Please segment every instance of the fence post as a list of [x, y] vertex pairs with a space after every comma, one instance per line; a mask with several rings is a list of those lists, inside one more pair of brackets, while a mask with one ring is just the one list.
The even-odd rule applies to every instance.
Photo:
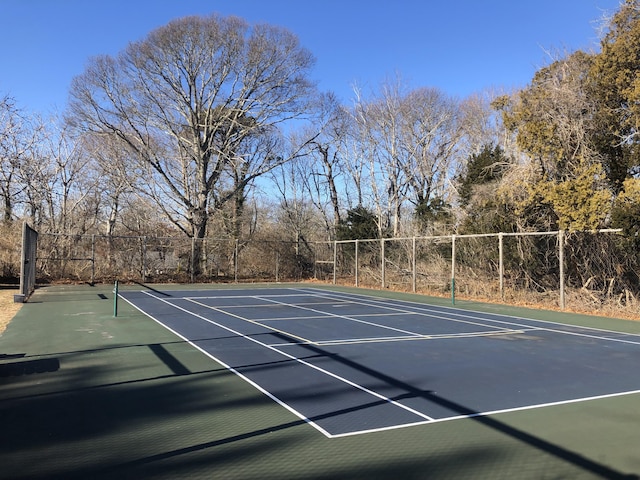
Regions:
[[559, 297], [560, 307], [563, 311], [565, 308], [565, 276], [564, 253], [564, 246], [565, 234], [564, 230], [559, 230], [558, 233], [559, 255], [559, 284], [560, 292]]
[[236, 237], [235, 241], [234, 250], [234, 283], [238, 283], [238, 274], [239, 258], [238, 260], [239, 252], [238, 240]]
[[385, 289], [386, 285], [386, 268], [385, 247], [385, 240], [383, 237], [381, 240], [381, 277], [382, 289]]
[[359, 285], [359, 266], [358, 268], [359, 260], [359, 241], [357, 238], [355, 241], [355, 286], [358, 287]]
[[336, 283], [337, 277], [337, 242], [335, 239], [333, 242], [333, 285], [337, 284]]
[[451, 297], [452, 305], [455, 305], [455, 282], [456, 250], [456, 236], [455, 234], [451, 236], [452, 240], [452, 248], [451, 252], [452, 256], [451, 265]]
[[498, 235], [499, 243], [499, 285], [500, 296], [503, 302], [505, 298], [504, 287], [504, 248], [503, 243], [504, 235], [501, 231]]
[[190, 279], [190, 283], [194, 283], [194, 273], [196, 266], [196, 261], [195, 254], [196, 250], [195, 245], [196, 238], [195, 235], [191, 237], [191, 258]]
[[91, 272], [91, 281], [90, 285], [92, 286], [95, 285], [95, 234], [92, 234], [91, 256], [92, 271]]
[[416, 238], [414, 235], [412, 238], [412, 292], [416, 294], [417, 288], [417, 275], [416, 242]]
[[141, 243], [141, 271], [142, 283], [146, 283], [147, 279], [146, 278], [147, 262], [146, 258], [147, 248], [147, 237], [143, 235], [140, 239]]

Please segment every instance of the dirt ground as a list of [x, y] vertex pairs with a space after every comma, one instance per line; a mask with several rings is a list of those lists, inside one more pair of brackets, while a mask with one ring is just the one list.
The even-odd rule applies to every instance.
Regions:
[[14, 303], [13, 297], [19, 290], [7, 289], [0, 289], [0, 334], [4, 331], [11, 320], [23, 305], [20, 303]]

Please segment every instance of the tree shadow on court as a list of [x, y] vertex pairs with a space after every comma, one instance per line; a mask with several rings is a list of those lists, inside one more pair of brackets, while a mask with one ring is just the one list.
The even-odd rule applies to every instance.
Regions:
[[[10, 367], [17, 374], [0, 378], [0, 425], [3, 437], [0, 452], [0, 478], [23, 479], [134, 479], [145, 478], [304, 479], [329, 480], [333, 479], [506, 478], [532, 478], [542, 471], [550, 477], [583, 477], [585, 473], [607, 478], [633, 478], [490, 417], [472, 417], [479, 430], [497, 432], [487, 440], [483, 432], [469, 432], [469, 422], [448, 422], [422, 427], [341, 438], [328, 439], [306, 424], [377, 407], [387, 401], [381, 399], [305, 419], [298, 418], [220, 365], [215, 364], [184, 342], [154, 326], [124, 340], [69, 342], [67, 352], [59, 353], [61, 343], [49, 348], [48, 338], [42, 339], [40, 351], [17, 344], [24, 331], [15, 333], [13, 346], [29, 356], [6, 354], [2, 362], [17, 364], [43, 358], [41, 373], [30, 374], [19, 366]], [[327, 359], [347, 365], [400, 392], [392, 400], [423, 398], [461, 414], [474, 415], [471, 411], [432, 392], [419, 389], [313, 345], [306, 345], [305, 359]], [[283, 376], [294, 359], [266, 362], [247, 362], [238, 369], [272, 369]], [[537, 471], [523, 475], [521, 461], [530, 462]], [[59, 335], [68, 335], [68, 324], [64, 322]], [[317, 392], [300, 392], [314, 400]], [[556, 476], [550, 471], [555, 465], [560, 470]], [[96, 337], [74, 336], [75, 340]]]
[[[520, 429], [516, 428], [498, 420], [493, 416], [484, 415], [465, 406], [442, 397], [433, 392], [417, 389], [413, 386], [337, 354], [324, 351], [322, 348], [307, 343], [296, 342], [302, 347], [314, 355], [327, 357], [334, 361], [361, 372], [389, 386], [404, 392], [389, 399], [389, 401], [396, 401], [413, 398], [421, 398], [471, 419], [485, 426], [510, 437], [531, 447], [551, 455], [571, 464], [585, 471], [610, 479], [639, 479], [638, 475], [626, 475], [593, 460], [547, 441]], [[369, 405], [362, 405], [361, 408], [369, 408], [380, 403], [375, 402]], [[292, 339], [282, 334], [282, 338], [292, 342]], [[338, 415], [346, 412], [334, 412]]]
[[[462, 448], [436, 458], [416, 457], [397, 462], [370, 458], [368, 451], [357, 446], [366, 439], [357, 439], [346, 459], [339, 459], [345, 444], [326, 439], [307, 426], [306, 420], [296, 419], [225, 369], [208, 374], [175, 375], [170, 378], [151, 378], [119, 384], [101, 384], [96, 380], [112, 375], [108, 368], [85, 367], [73, 371], [57, 370], [61, 391], [8, 399], [0, 395], [0, 414], [5, 442], [0, 457], [0, 478], [24, 479], [197, 478], [289, 478], [368, 478], [422, 478], [425, 471], [448, 471], [463, 458], [467, 469], [472, 470], [497, 454], [487, 447]], [[381, 402], [377, 401], [315, 417], [311, 421], [372, 407]], [[308, 443], [316, 458], [304, 458], [310, 452], [298, 448]], [[370, 450], [387, 450], [386, 446], [374, 442]], [[73, 390], [63, 386], [86, 384]]]

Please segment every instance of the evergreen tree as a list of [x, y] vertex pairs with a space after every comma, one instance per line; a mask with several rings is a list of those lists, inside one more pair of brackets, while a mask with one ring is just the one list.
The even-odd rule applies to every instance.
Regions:
[[337, 240], [375, 239], [379, 237], [378, 220], [375, 214], [363, 206], [360, 205], [352, 209], [348, 210], [346, 217], [339, 222], [336, 233]]

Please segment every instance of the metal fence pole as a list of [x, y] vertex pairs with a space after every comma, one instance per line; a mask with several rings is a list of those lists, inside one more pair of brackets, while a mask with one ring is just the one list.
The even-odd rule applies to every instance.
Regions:
[[142, 242], [142, 278], [144, 284], [147, 280], [146, 276], [147, 268], [147, 236], [143, 236], [141, 240]]
[[456, 236], [455, 234], [451, 236], [452, 244], [451, 252], [452, 256], [451, 263], [451, 300], [453, 305], [455, 305], [455, 277], [456, 255]]
[[91, 237], [91, 262], [92, 266], [91, 275], [91, 280], [90, 285], [95, 285], [95, 235], [94, 233]]
[[417, 288], [417, 262], [416, 255], [417, 257], [416, 248], [416, 239], [415, 235], [412, 239], [412, 292], [416, 294]]
[[238, 260], [239, 252], [239, 247], [238, 243], [239, 243], [238, 239], [235, 239], [234, 252], [234, 282], [238, 284], [238, 278], [239, 258]]
[[564, 230], [558, 230], [559, 258], [559, 287], [560, 289], [559, 296], [560, 307], [563, 311], [565, 308], [565, 281], [564, 248], [565, 234]]
[[191, 258], [190, 279], [190, 283], [194, 283], [194, 275], [197, 261], [195, 257], [196, 249], [195, 245], [196, 239], [194, 235], [191, 239]]
[[504, 300], [505, 296], [504, 287], [504, 236], [502, 232], [498, 233], [499, 247], [499, 290], [501, 299]]
[[385, 238], [381, 239], [381, 279], [382, 289], [385, 289], [386, 285], [386, 268], [385, 247]]
[[336, 284], [337, 276], [337, 242], [335, 239], [333, 242], [333, 282], [334, 286]]
[[359, 241], [357, 238], [355, 241], [355, 286], [358, 287], [359, 285], [359, 266], [358, 268], [359, 262]]

